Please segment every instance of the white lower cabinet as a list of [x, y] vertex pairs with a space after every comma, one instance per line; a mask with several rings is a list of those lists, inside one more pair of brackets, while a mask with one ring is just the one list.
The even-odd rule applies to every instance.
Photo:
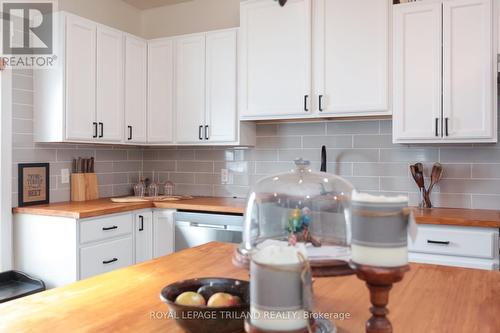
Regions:
[[153, 249], [152, 245], [153, 233], [153, 215], [151, 211], [146, 212], [142, 212], [134, 214], [135, 226], [135, 263], [139, 263], [153, 259]]
[[172, 253], [174, 248], [174, 210], [154, 209], [146, 209], [124, 213], [100, 216], [100, 217], [81, 219], [23, 214], [14, 214], [14, 268], [41, 279], [46, 283], [47, 288], [59, 287], [70, 283]]
[[409, 239], [409, 259], [413, 262], [425, 263], [481, 269], [495, 270], [499, 269], [499, 229], [463, 227], [430, 225], [419, 225], [416, 240]]
[[154, 258], [155, 258], [170, 254], [174, 252], [174, 238], [175, 227], [174, 216], [175, 210], [155, 210], [153, 213], [153, 227], [154, 231], [153, 238], [153, 254]]
[[134, 263], [133, 250], [133, 242], [132, 235], [128, 237], [99, 244], [86, 247], [80, 249], [80, 279], [84, 279], [96, 275], [101, 274], [120, 268], [126, 267], [131, 265]]

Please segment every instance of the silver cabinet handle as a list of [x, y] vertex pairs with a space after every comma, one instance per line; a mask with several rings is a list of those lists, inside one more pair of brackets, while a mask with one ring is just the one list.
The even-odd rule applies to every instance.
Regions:
[[227, 228], [227, 226], [225, 225], [214, 225], [208, 224], [194, 223], [190, 223], [190, 226], [195, 227], [205, 228], [214, 229], [226, 230]]

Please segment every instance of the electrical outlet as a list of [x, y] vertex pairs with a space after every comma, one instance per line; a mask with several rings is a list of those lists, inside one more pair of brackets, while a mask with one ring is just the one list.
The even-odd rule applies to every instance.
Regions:
[[69, 169], [61, 169], [61, 183], [64, 184], [68, 184], [70, 180], [69, 179]]
[[229, 181], [229, 173], [228, 169], [221, 169], [221, 183], [223, 184], [227, 184]]

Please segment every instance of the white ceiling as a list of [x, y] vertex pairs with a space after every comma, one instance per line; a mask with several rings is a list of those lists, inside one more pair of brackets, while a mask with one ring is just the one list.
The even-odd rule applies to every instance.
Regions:
[[142, 10], [152, 8], [164, 6], [168, 5], [172, 5], [184, 2], [192, 1], [194, 0], [121, 0], [137, 8]]

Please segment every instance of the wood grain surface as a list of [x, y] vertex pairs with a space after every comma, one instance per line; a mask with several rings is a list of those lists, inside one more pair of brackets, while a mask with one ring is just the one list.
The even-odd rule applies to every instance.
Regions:
[[242, 199], [238, 199], [214, 197], [198, 197], [191, 199], [181, 200], [170, 202], [156, 202], [114, 203], [108, 198], [96, 200], [80, 202], [68, 202], [26, 207], [19, 207], [13, 208], [13, 213], [18, 214], [27, 214], [53, 216], [76, 218], [86, 218], [130, 211], [141, 209], [158, 207], [159, 208], [215, 212], [224, 213], [243, 214], [245, 209], [246, 200]]
[[[158, 202], [152, 203], [148, 202], [126, 203], [114, 203], [108, 198], [90, 201], [80, 202], [68, 202], [45, 205], [17, 208], [13, 208], [13, 213], [17, 213], [78, 218], [94, 217], [108, 214], [124, 212], [153, 207], [171, 209], [239, 214], [244, 214], [246, 205], [246, 199], [239, 199], [215, 197], [195, 197], [190, 199], [167, 202]], [[417, 223], [422, 224], [428, 224], [460, 226], [495, 228], [500, 228], [500, 211], [490, 210], [462, 209], [442, 208], [422, 209], [414, 208]]]
[[461, 226], [495, 228], [500, 228], [500, 211], [492, 210], [465, 209], [443, 208], [432, 208], [430, 209], [415, 209], [414, 211], [417, 223], [424, 224], [448, 225]]
[[[248, 280], [248, 271], [234, 267], [230, 262], [235, 245], [219, 243], [211, 243], [203, 246], [187, 250], [138, 265], [88, 279], [63, 287], [0, 305], [0, 332], [100, 333], [105, 332], [142, 332], [181, 333], [174, 320], [162, 318], [168, 310], [159, 297], [160, 290], [168, 284], [184, 279], [200, 277], [226, 277]], [[457, 268], [431, 265], [414, 264], [401, 282], [395, 284], [391, 292], [389, 306], [389, 316], [395, 332], [406, 333], [455, 333], [466, 332], [497, 333], [500, 326], [500, 272]], [[319, 278], [314, 281], [315, 304], [316, 311], [332, 317], [349, 314], [349, 319], [333, 320], [341, 332], [363, 333], [366, 320], [370, 317], [369, 306], [369, 294], [365, 284], [355, 276], [329, 278]]]

